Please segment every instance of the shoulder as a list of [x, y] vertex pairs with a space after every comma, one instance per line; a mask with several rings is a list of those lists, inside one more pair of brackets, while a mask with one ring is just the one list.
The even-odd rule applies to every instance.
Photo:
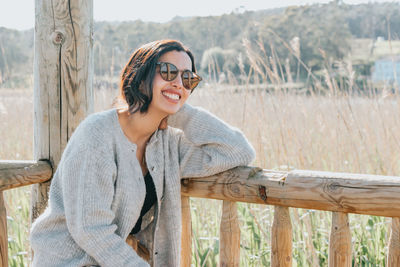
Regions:
[[93, 130], [103, 130], [105, 127], [114, 125], [117, 119], [117, 114], [116, 109], [110, 109], [108, 110], [103, 111], [96, 113], [94, 113], [90, 115], [81, 122], [77, 129], [82, 128], [88, 130], [88, 129]]
[[114, 133], [112, 132], [116, 131], [118, 124], [118, 119], [117, 114], [115, 109], [108, 110], [96, 113], [90, 115], [81, 122], [74, 132], [70, 140], [69, 139], [69, 144], [78, 144], [84, 147], [94, 147], [103, 146], [107, 144], [109, 140], [113, 139]]

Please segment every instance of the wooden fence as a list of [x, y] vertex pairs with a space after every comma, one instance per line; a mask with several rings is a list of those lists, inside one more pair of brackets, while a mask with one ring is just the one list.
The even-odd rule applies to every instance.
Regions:
[[399, 231], [400, 203], [400, 177], [396, 177], [311, 171], [297, 171], [285, 172], [265, 170], [252, 167], [239, 167], [211, 177], [182, 180], [183, 239], [182, 266], [190, 266], [191, 254], [191, 242], [189, 197], [213, 198], [223, 200], [223, 205], [220, 228], [220, 266], [239, 266], [240, 232], [235, 201], [253, 203], [275, 205], [274, 219], [272, 227], [271, 266], [292, 266], [292, 228], [289, 213], [289, 207], [332, 211], [332, 222], [329, 246], [329, 266], [337, 266], [344, 267], [352, 265], [351, 236], [347, 214], [351, 213], [393, 217], [392, 222], [390, 240], [388, 241], [389, 251], [387, 257], [387, 266], [400, 266], [400, 235]]
[[7, 222], [7, 217], [5, 205], [3, 197], [3, 191], [6, 190], [23, 186], [45, 182], [51, 178], [53, 174], [53, 170], [49, 162], [45, 161], [0, 161], [0, 258], [0, 267], [8, 267], [8, 245]]
[[[265, 170], [255, 167], [239, 167], [210, 177], [187, 179], [182, 180], [182, 219], [183, 225], [181, 266], [190, 266], [192, 257], [191, 250], [191, 225], [189, 197], [211, 198], [223, 200], [223, 205], [220, 229], [220, 266], [239, 266], [240, 258], [240, 231], [236, 205], [236, 201], [251, 203], [275, 205], [274, 219], [272, 227], [271, 262], [272, 267], [292, 266], [292, 229], [289, 211], [289, 207], [332, 211], [332, 223], [329, 244], [329, 266], [342, 267], [351, 266], [352, 259], [351, 242], [351, 235], [348, 219], [348, 213], [393, 217], [390, 238], [388, 242], [389, 251], [387, 257], [387, 266], [393, 267], [400, 266], [400, 177], [308, 171], [297, 171], [285, 172]], [[7, 266], [7, 236], [6, 215], [2, 191], [9, 189], [42, 182], [49, 180], [54, 172], [50, 163], [46, 161], [31, 162], [15, 161], [0, 161], [0, 244], [1, 266]]]

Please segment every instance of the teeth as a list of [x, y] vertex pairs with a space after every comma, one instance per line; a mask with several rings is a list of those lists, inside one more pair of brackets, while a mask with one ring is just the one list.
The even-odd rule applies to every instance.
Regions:
[[179, 100], [180, 96], [179, 98], [179, 95], [166, 92], [162, 92], [162, 94], [174, 100]]

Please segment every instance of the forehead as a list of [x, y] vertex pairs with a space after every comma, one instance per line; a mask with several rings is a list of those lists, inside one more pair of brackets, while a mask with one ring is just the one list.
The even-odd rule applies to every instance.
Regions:
[[171, 51], [162, 55], [159, 59], [160, 62], [166, 62], [174, 64], [179, 70], [183, 70], [187, 69], [191, 70], [192, 68], [192, 64], [191, 60], [189, 56], [186, 52], [182, 51]]

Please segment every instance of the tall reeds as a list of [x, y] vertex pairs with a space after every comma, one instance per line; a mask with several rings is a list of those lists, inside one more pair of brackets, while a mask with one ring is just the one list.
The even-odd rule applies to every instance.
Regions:
[[[224, 84], [208, 81], [208, 85], [197, 89], [188, 101], [192, 104], [204, 107], [232, 125], [242, 129], [257, 151], [257, 157], [253, 165], [268, 169], [284, 170], [299, 169], [376, 174], [400, 176], [400, 122], [397, 117], [400, 112], [400, 99], [397, 95], [387, 94], [369, 87], [361, 91], [354, 83], [354, 73], [349, 62], [339, 62], [343, 76], [339, 80], [334, 74], [338, 68], [334, 69], [328, 59], [322, 74], [317, 75], [306, 69], [310, 82], [305, 81], [302, 85], [296, 85], [298, 69], [290, 71], [290, 65], [287, 59], [280, 59], [272, 46], [267, 53], [261, 42], [254, 44], [244, 40], [246, 55], [251, 65], [248, 71], [243, 66], [244, 55], [238, 55], [239, 78], [227, 70], [217, 70], [226, 72], [229, 83]], [[33, 131], [32, 91], [8, 90], [1, 89], [0, 94], [0, 121], [1, 159], [31, 159]], [[293, 228], [293, 266], [327, 266], [329, 234], [331, 216], [329, 212], [296, 209], [291, 209]], [[241, 228], [241, 266], [268, 266], [270, 262], [271, 226], [273, 219], [273, 207], [260, 205], [239, 203], [238, 212]], [[221, 203], [215, 200], [191, 199], [194, 242], [193, 261], [194, 266], [218, 266], [219, 248], [219, 226]], [[388, 220], [382, 217], [350, 215], [353, 247], [353, 266], [384, 266], [388, 231]], [[29, 228], [29, 187], [6, 192], [8, 214], [10, 266], [26, 266], [28, 262], [29, 243], [27, 239]], [[116, 90], [96, 89], [95, 93], [96, 111], [111, 108], [112, 99], [118, 94]], [[295, 65], [306, 68], [299, 58]], [[209, 66], [217, 72], [216, 66]], [[284, 43], [291, 49], [291, 45]]]

